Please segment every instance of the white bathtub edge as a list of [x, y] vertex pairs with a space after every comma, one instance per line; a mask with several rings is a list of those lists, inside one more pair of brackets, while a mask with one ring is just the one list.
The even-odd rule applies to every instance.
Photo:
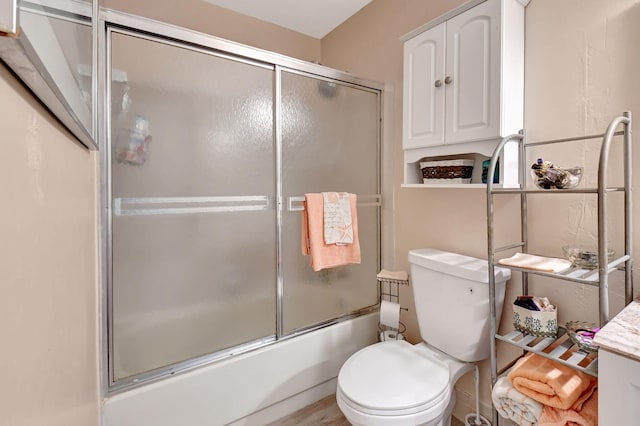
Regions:
[[103, 403], [103, 426], [174, 426], [178, 424], [193, 426], [223, 425], [241, 421], [253, 422], [236, 424], [264, 424], [293, 412], [335, 391], [335, 379], [343, 363], [356, 351], [376, 341], [378, 315], [374, 313], [343, 322], [245, 354], [106, 398]]

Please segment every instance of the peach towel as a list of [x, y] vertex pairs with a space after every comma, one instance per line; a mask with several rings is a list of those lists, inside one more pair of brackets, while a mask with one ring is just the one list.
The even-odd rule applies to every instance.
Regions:
[[584, 402], [591, 396], [597, 385], [597, 378], [536, 354], [531, 353], [517, 361], [508, 376], [513, 385], [518, 391], [545, 405], [562, 409], [570, 409], [577, 411], [581, 409]]
[[577, 411], [571, 410], [566, 410], [545, 406], [541, 418], [540, 416], [539, 426], [598, 426], [598, 404], [597, 389], [584, 404], [581, 410]]
[[358, 197], [354, 194], [349, 194], [353, 233], [353, 243], [344, 245], [325, 244], [324, 239], [324, 231], [323, 218], [324, 214], [323, 195], [320, 193], [305, 194], [304, 208], [302, 218], [302, 242], [301, 246], [303, 255], [310, 255], [310, 265], [316, 272], [325, 269], [350, 264], [360, 264], [361, 258], [358, 231], [356, 203]]

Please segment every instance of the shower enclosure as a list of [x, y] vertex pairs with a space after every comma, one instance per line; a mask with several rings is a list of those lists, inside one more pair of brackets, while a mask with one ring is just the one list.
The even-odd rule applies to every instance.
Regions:
[[[115, 390], [282, 341], [372, 310], [378, 300], [375, 276], [380, 267], [380, 178], [381, 86], [334, 70], [173, 27], [108, 11], [103, 17], [106, 60], [104, 79], [107, 96], [104, 103], [108, 147], [104, 149], [106, 279], [107, 284], [109, 388]], [[305, 192], [342, 191], [358, 194], [357, 210], [362, 263], [315, 272], [301, 252], [301, 216]]]

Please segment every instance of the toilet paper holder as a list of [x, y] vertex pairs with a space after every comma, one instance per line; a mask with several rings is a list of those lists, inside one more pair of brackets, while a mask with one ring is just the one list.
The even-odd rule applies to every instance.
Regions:
[[[400, 286], [404, 285], [409, 286], [409, 275], [405, 272], [391, 272], [383, 270], [377, 275], [377, 281], [379, 288], [379, 303], [386, 301], [400, 305]], [[396, 340], [404, 340], [404, 333], [407, 327], [402, 322], [398, 321], [398, 328], [391, 327], [380, 322], [378, 324], [379, 334], [379, 341]], [[408, 311], [407, 308], [400, 306], [400, 311]]]
[[404, 334], [406, 330], [406, 326], [401, 322], [399, 322], [399, 328], [397, 329], [392, 328], [378, 322], [378, 335], [379, 341], [400, 340], [405, 340]]

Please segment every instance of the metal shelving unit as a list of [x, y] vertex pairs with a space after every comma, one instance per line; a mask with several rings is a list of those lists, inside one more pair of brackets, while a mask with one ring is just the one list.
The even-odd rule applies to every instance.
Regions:
[[[601, 327], [609, 320], [608, 279], [610, 273], [617, 270], [623, 270], [625, 274], [625, 304], [629, 304], [633, 297], [632, 268], [632, 209], [631, 186], [632, 179], [631, 130], [632, 117], [630, 112], [625, 112], [611, 121], [604, 134], [560, 139], [531, 143], [527, 141], [524, 131], [504, 138], [497, 147], [491, 159], [487, 176], [493, 176], [497, 160], [506, 144], [514, 142], [519, 145], [519, 178], [520, 188], [497, 188], [490, 180], [487, 184], [487, 207], [488, 263], [491, 319], [490, 323], [491, 337], [491, 381], [492, 389], [502, 371], [498, 371], [496, 352], [496, 339], [516, 346], [527, 352], [533, 352], [597, 377], [597, 352], [589, 353], [581, 351], [569, 338], [564, 329], [560, 329], [557, 337], [553, 338], [524, 335], [518, 331], [513, 331], [504, 335], [497, 335], [497, 322], [495, 306], [495, 280], [494, 271], [497, 253], [517, 249], [528, 254], [527, 211], [527, 197], [541, 194], [555, 196], [562, 194], [593, 194], [597, 196], [598, 212], [598, 269], [592, 270], [573, 268], [560, 274], [550, 273], [502, 265], [499, 266], [522, 273], [522, 295], [528, 295], [528, 274], [545, 276], [599, 288], [599, 320]], [[590, 140], [591, 139], [602, 139], [598, 169], [598, 184], [596, 188], [538, 190], [526, 189], [527, 174], [526, 149], [535, 146]], [[501, 247], [494, 247], [494, 197], [508, 194], [520, 196], [521, 226], [521, 241]], [[624, 194], [624, 221], [625, 251], [623, 255], [608, 263], [607, 214], [607, 195], [616, 192]], [[607, 187], [607, 171], [610, 149], [614, 136], [622, 136], [623, 145], [624, 187]], [[498, 426], [498, 413], [494, 408], [491, 423]], [[511, 367], [512, 363], [502, 370]]]

